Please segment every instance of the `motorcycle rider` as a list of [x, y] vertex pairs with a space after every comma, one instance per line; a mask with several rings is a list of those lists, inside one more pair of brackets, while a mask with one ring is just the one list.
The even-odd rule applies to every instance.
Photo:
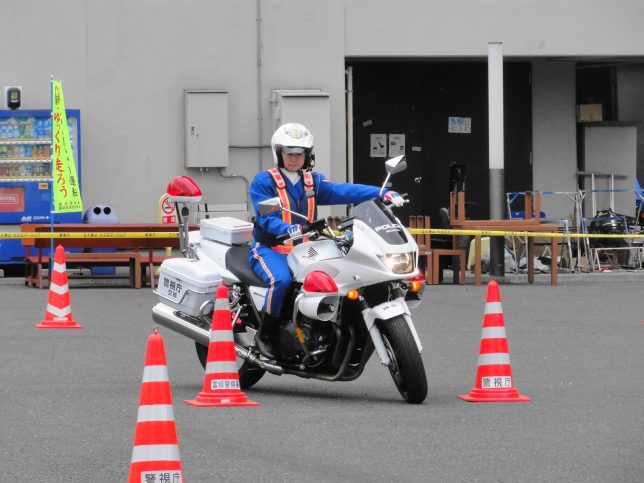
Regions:
[[[254, 341], [262, 356], [276, 360], [275, 336], [280, 326], [283, 301], [291, 285], [292, 275], [287, 263], [287, 255], [293, 245], [290, 241], [282, 245], [275, 245], [275, 237], [288, 233], [292, 237], [302, 234], [303, 226], [299, 218], [286, 211], [260, 215], [257, 203], [279, 196], [283, 207], [306, 217], [310, 223], [317, 218], [317, 205], [354, 204], [379, 197], [380, 188], [368, 185], [330, 182], [321, 173], [313, 172], [314, 160], [314, 136], [305, 126], [295, 123], [288, 123], [279, 127], [272, 136], [271, 145], [274, 168], [256, 174], [250, 187], [250, 196], [256, 216], [253, 233], [253, 239], [249, 252], [249, 262], [252, 269], [269, 287], [264, 303], [262, 320]], [[399, 207], [405, 202], [398, 192], [387, 190], [381, 197]]]

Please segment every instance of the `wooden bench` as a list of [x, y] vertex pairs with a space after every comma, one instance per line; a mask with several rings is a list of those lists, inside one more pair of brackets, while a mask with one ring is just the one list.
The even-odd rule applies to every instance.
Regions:
[[154, 254], [151, 256], [146, 253], [142, 254], [141, 261], [141, 265], [142, 269], [141, 274], [142, 285], [149, 284], [151, 288], [155, 289], [155, 267], [159, 267], [163, 261], [169, 258], [177, 258], [173, 255], [166, 255]]
[[[113, 232], [117, 233], [126, 232], [144, 232], [167, 233], [167, 236], [144, 238], [100, 237], [77, 238], [55, 237], [55, 245], [61, 245], [67, 248], [79, 248], [83, 249], [104, 248], [118, 249], [127, 251], [114, 252], [118, 255], [125, 253], [139, 253], [138, 266], [140, 277], [140, 284], [149, 283], [151, 287], [155, 289], [155, 279], [154, 268], [162, 263], [170, 255], [160, 255], [154, 251], [170, 248], [179, 248], [179, 238], [173, 235], [179, 232], [177, 226], [167, 224], [149, 223], [116, 223], [114, 224], [54, 224], [54, 232], [69, 233], [82, 232]], [[47, 238], [25, 238], [20, 240], [26, 251], [26, 259], [31, 265], [35, 265], [33, 275], [26, 271], [25, 280], [26, 285], [42, 287], [42, 282], [33, 284], [32, 280], [38, 277], [38, 265], [40, 260], [40, 280], [42, 280], [42, 264], [46, 258], [42, 255], [43, 251], [50, 248], [51, 240]], [[84, 258], [83, 263], [88, 266], [96, 265], [101, 258], [107, 258], [105, 253], [87, 253], [73, 254], [68, 255], [78, 256], [77, 262]], [[24, 224], [20, 226], [22, 232], [50, 232], [52, 227], [47, 224]], [[106, 260], [98, 263], [117, 265], [117, 262]], [[31, 250], [35, 250], [38, 256], [32, 256]], [[129, 265], [129, 259], [120, 263]], [[197, 229], [197, 226], [191, 225], [190, 230]]]
[[[138, 289], [141, 288], [141, 252], [113, 252], [105, 253], [101, 252], [99, 253], [66, 253], [65, 256], [66, 267], [92, 266], [101, 265], [120, 266], [124, 265], [129, 267], [129, 276], [130, 286]], [[25, 276], [25, 285], [39, 288], [43, 288], [43, 269], [50, 266], [50, 257], [40, 255], [26, 257]], [[51, 281], [51, 270], [49, 270], [47, 279]], [[75, 278], [73, 277], [68, 274], [68, 278]]]
[[[468, 220], [465, 216], [465, 192], [450, 192], [450, 228], [460, 230], [502, 231], [511, 232], [558, 232], [559, 225], [540, 223], [540, 197], [538, 192], [533, 199], [532, 194], [526, 193], [524, 219], [480, 220]], [[557, 285], [557, 274], [558, 238], [550, 236], [551, 258], [550, 276], [552, 286]], [[534, 265], [535, 245], [533, 237], [528, 237], [527, 261], [528, 265], [528, 284], [534, 284]], [[481, 285], [481, 235], [475, 235], [475, 285]], [[454, 235], [453, 240], [453, 247], [458, 248], [458, 235]]]

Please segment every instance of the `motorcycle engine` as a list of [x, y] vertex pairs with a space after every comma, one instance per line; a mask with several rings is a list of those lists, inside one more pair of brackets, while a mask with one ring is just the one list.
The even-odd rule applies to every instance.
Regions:
[[[330, 323], [327, 323], [303, 317], [299, 322], [299, 327], [292, 321], [285, 322], [280, 332], [279, 339], [279, 344], [283, 357], [290, 362], [298, 362], [305, 358], [306, 354], [321, 350], [330, 347], [334, 338], [334, 334]], [[308, 359], [315, 365], [323, 360], [327, 353], [319, 354], [323, 357], [315, 357]]]

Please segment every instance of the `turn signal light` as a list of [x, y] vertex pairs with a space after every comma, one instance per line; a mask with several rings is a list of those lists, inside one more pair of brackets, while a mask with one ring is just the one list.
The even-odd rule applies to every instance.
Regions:
[[417, 293], [421, 291], [425, 282], [425, 278], [421, 270], [412, 277], [406, 280], [405, 281], [408, 287], [408, 290], [414, 293]]
[[410, 281], [408, 286], [408, 290], [415, 293], [419, 292], [422, 288], [423, 282], [414, 280], [415, 281]]
[[347, 299], [352, 300], [356, 300], [359, 296], [359, 291], [356, 289], [351, 289], [347, 292], [346, 297]]
[[330, 293], [337, 293], [338, 289], [336, 284], [328, 274], [322, 271], [317, 270], [309, 273], [306, 277], [303, 284], [303, 290], [307, 292]]

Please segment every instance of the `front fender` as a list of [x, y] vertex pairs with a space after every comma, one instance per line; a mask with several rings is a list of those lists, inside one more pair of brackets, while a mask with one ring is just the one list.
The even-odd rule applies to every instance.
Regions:
[[423, 348], [420, 340], [412, 320], [410, 310], [409, 312], [409, 307], [404, 299], [401, 297], [396, 300], [400, 303], [406, 306], [405, 314], [404, 316], [406, 321], [413, 336], [419, 351], [421, 353], [423, 352]]
[[388, 301], [373, 307], [363, 310], [363, 316], [368, 329], [371, 329], [376, 319], [387, 320], [406, 313], [405, 307], [399, 301], [393, 300], [395, 301]]
[[385, 321], [397, 316], [405, 314], [405, 306], [397, 301], [389, 301], [370, 308], [365, 308], [362, 312], [363, 317], [368, 330], [374, 344], [374, 347], [383, 365], [390, 365], [390, 360], [377, 325], [375, 325], [375, 320], [378, 319]]
[[374, 342], [375, 349], [384, 365], [388, 364], [388, 359], [378, 328], [374, 325], [376, 318], [385, 321], [402, 314], [407, 323], [414, 338], [416, 344], [420, 353], [424, 350], [412, 320], [409, 309], [403, 298], [401, 298], [381, 304], [372, 308], [366, 309], [362, 312], [365, 322]]

